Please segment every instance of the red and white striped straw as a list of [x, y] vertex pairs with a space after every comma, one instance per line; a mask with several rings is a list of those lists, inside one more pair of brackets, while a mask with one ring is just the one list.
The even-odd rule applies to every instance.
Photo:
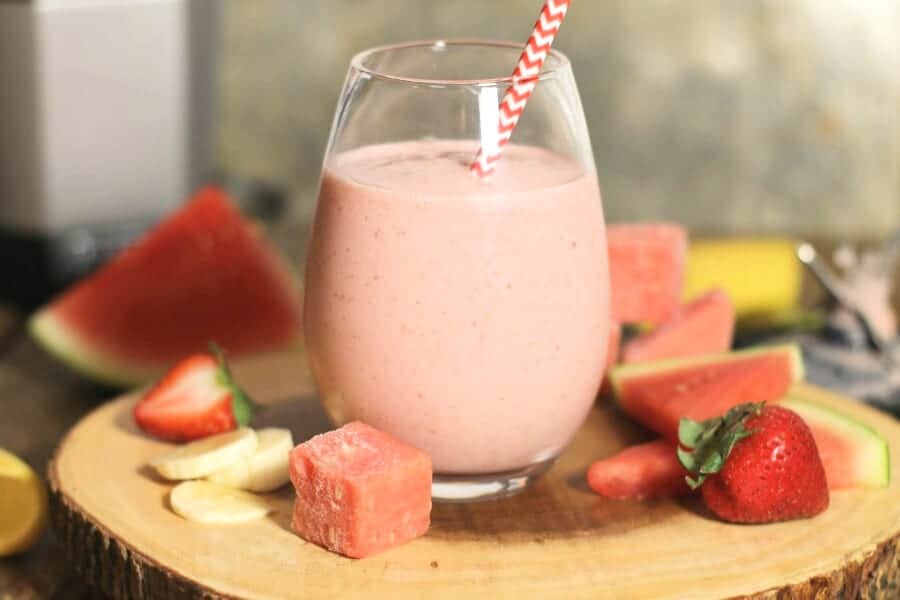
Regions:
[[506, 91], [499, 108], [498, 138], [496, 148], [488, 152], [483, 145], [469, 168], [483, 177], [492, 174], [502, 154], [504, 146], [508, 143], [528, 100], [536, 87], [539, 74], [567, 12], [571, 0], [547, 0], [543, 8], [512, 75], [512, 84]]

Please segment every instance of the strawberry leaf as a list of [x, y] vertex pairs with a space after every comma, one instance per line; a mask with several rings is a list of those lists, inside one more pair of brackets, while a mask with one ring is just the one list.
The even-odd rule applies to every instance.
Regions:
[[700, 474], [706, 475], [718, 472], [724, 464], [724, 460], [722, 454], [717, 451], [712, 451], [705, 458], [699, 469]]
[[232, 400], [232, 407], [235, 419], [240, 426], [245, 426], [249, 424], [253, 414], [253, 404], [245, 392], [236, 385], [231, 384]]
[[253, 415], [255, 404], [241, 387], [234, 380], [222, 349], [214, 343], [209, 343], [210, 352], [215, 356], [219, 367], [217, 378], [219, 384], [229, 389], [232, 401], [232, 409], [234, 417], [239, 426], [244, 426], [248, 425]]
[[696, 460], [694, 453], [681, 447], [677, 447], [676, 452], [680, 462], [685, 469], [690, 472], [699, 472], [699, 465]]
[[739, 405], [728, 411], [724, 416], [699, 422], [683, 417], [679, 424], [679, 441], [681, 445], [676, 451], [680, 463], [692, 476], [685, 477], [688, 484], [693, 490], [702, 485], [708, 475], [718, 473], [724, 465], [736, 444], [753, 433], [745, 427], [746, 419], [761, 413], [764, 403]]
[[703, 424], [688, 418], [682, 418], [679, 423], [678, 434], [679, 440], [682, 445], [688, 448], [695, 448], [704, 431]]

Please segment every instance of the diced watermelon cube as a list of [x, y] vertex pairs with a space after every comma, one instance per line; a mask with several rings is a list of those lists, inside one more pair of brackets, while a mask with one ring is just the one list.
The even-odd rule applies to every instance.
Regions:
[[610, 224], [607, 229], [611, 291], [612, 319], [621, 323], [648, 323], [656, 325], [672, 317], [678, 310], [681, 304], [688, 237], [687, 231], [677, 224], [665, 223]]
[[349, 557], [362, 558], [403, 544], [425, 533], [430, 525], [432, 464], [427, 454], [363, 423], [353, 422], [333, 431], [316, 436], [294, 448], [290, 458], [290, 475], [297, 494], [292, 523], [293, 530], [302, 538]]
[[723, 290], [715, 289], [686, 304], [672, 319], [661, 324], [657, 329], [641, 335], [625, 344], [622, 353], [623, 363], [644, 362], [714, 353], [725, 352], [731, 348], [735, 321], [735, 309], [729, 297]]

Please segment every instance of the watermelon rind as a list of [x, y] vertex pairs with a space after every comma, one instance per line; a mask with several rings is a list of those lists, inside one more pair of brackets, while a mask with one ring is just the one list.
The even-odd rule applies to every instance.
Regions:
[[76, 332], [56, 318], [50, 310], [40, 310], [29, 319], [27, 326], [30, 334], [44, 349], [77, 372], [90, 379], [113, 386], [125, 388], [138, 385], [156, 377], [165, 369], [164, 365], [150, 367], [145, 363], [130, 362], [95, 349], [89, 344], [79, 338]]
[[789, 396], [778, 404], [795, 412], [811, 425], [826, 428], [836, 435], [853, 443], [856, 453], [855, 464], [856, 484], [861, 487], [884, 488], [890, 484], [890, 455], [888, 443], [876, 430], [846, 414], [827, 406], [804, 399], [795, 398]]
[[[27, 326], [32, 338], [47, 352], [86, 378], [117, 387], [129, 387], [155, 378], [189, 352], [201, 351], [210, 342], [220, 342], [234, 357], [285, 349], [299, 341], [302, 318], [302, 285], [284, 255], [266, 239], [264, 227], [244, 218], [221, 189], [210, 186], [199, 189], [188, 203], [114, 258], [87, 281], [77, 284], [31, 316]], [[185, 257], [182, 273], [190, 276], [190, 281], [172, 281], [167, 275], [165, 262], [173, 256]], [[198, 328], [190, 322], [213, 302], [219, 310], [217, 319]], [[245, 260], [236, 261], [237, 265], [247, 265], [247, 271], [235, 271], [226, 251], [239, 252]], [[240, 287], [240, 293], [232, 298], [223, 286]], [[143, 287], [132, 287], [129, 278], [141, 279]], [[262, 319], [268, 320], [267, 327], [253, 328]], [[267, 312], [270, 300], [278, 310]], [[104, 321], [104, 312], [117, 312]], [[169, 294], [177, 289], [181, 296]], [[191, 262], [194, 255], [201, 262]], [[249, 280], [251, 274], [261, 279]], [[231, 336], [232, 329], [241, 335]]]
[[794, 382], [802, 381], [805, 375], [805, 371], [801, 352], [798, 346], [793, 344], [774, 346], [759, 346], [731, 352], [706, 354], [689, 357], [641, 363], [624, 364], [614, 367], [609, 374], [615, 398], [620, 398], [623, 384], [628, 380], [648, 376], [653, 376], [684, 369], [700, 367], [706, 365], [719, 365], [738, 360], [769, 354], [786, 353], [791, 361], [792, 378]]

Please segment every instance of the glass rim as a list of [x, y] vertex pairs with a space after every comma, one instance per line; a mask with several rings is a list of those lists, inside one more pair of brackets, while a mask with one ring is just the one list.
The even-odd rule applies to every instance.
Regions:
[[[487, 78], [465, 79], [440, 79], [413, 77], [394, 74], [370, 67], [365, 65], [365, 61], [374, 55], [396, 50], [402, 50], [412, 48], [444, 48], [450, 46], [465, 46], [500, 49], [511, 49], [520, 52], [524, 49], [523, 44], [510, 41], [469, 38], [452, 38], [448, 39], [429, 39], [389, 44], [372, 47], [357, 53], [352, 58], [350, 64], [354, 70], [382, 80], [435, 87], [462, 87], [508, 85], [513, 83], [512, 74]], [[537, 82], [555, 78], [558, 72], [569, 68], [571, 63], [565, 54], [555, 49], [550, 49], [549, 54], [557, 63], [551, 66], [546, 63], [537, 77]], [[510, 72], [515, 68], [515, 64], [510, 64]]]

